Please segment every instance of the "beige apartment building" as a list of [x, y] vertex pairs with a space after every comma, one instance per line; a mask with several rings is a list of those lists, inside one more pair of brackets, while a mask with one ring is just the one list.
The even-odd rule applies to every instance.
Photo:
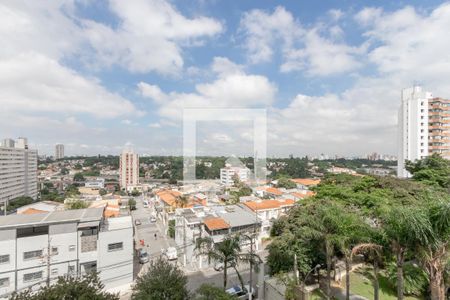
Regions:
[[28, 196], [34, 199], [37, 199], [37, 151], [35, 150], [28, 149], [27, 138], [20, 138], [14, 143], [2, 143], [0, 150], [0, 203], [13, 200], [15, 198], [22, 196]]
[[437, 153], [446, 159], [450, 159], [450, 100], [446, 99], [438, 98], [434, 98], [429, 100], [428, 120], [429, 120], [428, 134], [429, 138], [428, 144], [429, 154]]
[[120, 167], [119, 171], [120, 181], [120, 189], [126, 189], [130, 186], [134, 186], [138, 185], [139, 181], [139, 156], [131, 150], [124, 150], [120, 156]]

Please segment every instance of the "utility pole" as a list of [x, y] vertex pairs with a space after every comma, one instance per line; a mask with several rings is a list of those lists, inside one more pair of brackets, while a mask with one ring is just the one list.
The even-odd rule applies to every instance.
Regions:
[[185, 268], [186, 266], [186, 249], [187, 245], [186, 244], [186, 219], [187, 218], [183, 217], [183, 263]]
[[49, 236], [48, 240], [47, 251], [47, 287], [51, 286], [50, 285], [50, 267], [51, 257], [50, 253], [51, 249], [51, 240]]
[[295, 284], [298, 285], [299, 281], [298, 271], [297, 262], [297, 256], [298, 255], [294, 254], [294, 270]]
[[253, 237], [251, 236], [250, 242], [251, 240], [250, 249], [251, 256], [250, 265], [250, 277], [249, 294], [249, 300], [252, 300], [253, 298], [253, 287], [252, 289], [253, 281], [252, 275], [253, 271], [253, 262], [252, 264], [253, 258]]

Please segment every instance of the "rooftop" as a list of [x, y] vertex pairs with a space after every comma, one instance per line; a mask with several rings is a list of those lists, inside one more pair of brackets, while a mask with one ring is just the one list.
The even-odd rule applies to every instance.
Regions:
[[61, 211], [56, 211], [26, 215], [23, 214], [11, 215], [0, 217], [0, 229], [9, 228], [14, 228], [33, 225], [44, 225], [57, 223], [74, 222], [80, 222], [101, 221], [103, 213], [103, 208], [88, 208], [86, 209], [71, 210]]
[[226, 229], [230, 228], [229, 224], [223, 219], [219, 217], [208, 217], [204, 219], [204, 223], [206, 227], [210, 230], [215, 230]]
[[294, 200], [290, 199], [285, 199], [281, 200], [271, 200], [253, 201], [249, 201], [244, 203], [244, 206], [245, 205], [253, 211], [265, 210], [270, 209], [274, 209], [284, 207], [293, 206], [295, 202]]
[[295, 183], [300, 184], [306, 186], [314, 186], [320, 183], [321, 180], [320, 179], [308, 178], [298, 178], [294, 179], [290, 179]]

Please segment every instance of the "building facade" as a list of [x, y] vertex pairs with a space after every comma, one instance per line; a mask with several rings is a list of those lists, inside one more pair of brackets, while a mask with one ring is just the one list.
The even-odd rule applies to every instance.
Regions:
[[221, 184], [225, 185], [226, 186], [230, 186], [234, 185], [234, 179], [237, 177], [241, 182], [245, 182], [249, 180], [250, 176], [250, 169], [249, 169], [245, 167], [234, 167], [228, 166], [220, 169], [220, 178]]
[[429, 100], [429, 105], [428, 109], [429, 115], [429, 129], [428, 127], [429, 135], [429, 145], [428, 143], [429, 150], [429, 154], [437, 153], [443, 157], [450, 160], [450, 100], [446, 99], [438, 98], [434, 98]]
[[22, 196], [28, 196], [34, 199], [37, 199], [37, 151], [29, 149], [25, 138], [21, 138], [16, 142], [15, 142], [13, 147], [11, 147], [12, 143], [8, 143], [6, 147], [0, 147], [0, 203], [12, 200], [15, 198]]
[[120, 158], [119, 174], [120, 180], [120, 185], [121, 189], [127, 189], [128, 186], [134, 186], [138, 185], [139, 181], [139, 155], [130, 150], [125, 150], [121, 153]]
[[64, 150], [64, 145], [62, 144], [56, 144], [55, 147], [55, 160], [57, 160], [61, 159], [65, 157]]
[[434, 153], [439, 153], [442, 157], [450, 159], [450, 101], [439, 98], [433, 98], [432, 93], [424, 90], [419, 86], [416, 86], [402, 90], [402, 98], [398, 118], [398, 160], [397, 173], [398, 177], [405, 178], [410, 177], [410, 173], [405, 170], [405, 160], [413, 161], [422, 159]]
[[13, 215], [2, 217], [0, 221], [0, 297], [6, 297], [15, 291], [21, 291], [28, 288], [35, 289], [47, 284], [55, 282], [58, 276], [68, 275], [77, 276], [93, 271], [100, 271], [100, 279], [107, 290], [132, 283], [133, 277], [133, 236], [132, 221], [130, 216], [107, 219], [103, 219], [103, 208], [90, 208], [86, 209], [63, 211], [57, 211], [28, 215]]

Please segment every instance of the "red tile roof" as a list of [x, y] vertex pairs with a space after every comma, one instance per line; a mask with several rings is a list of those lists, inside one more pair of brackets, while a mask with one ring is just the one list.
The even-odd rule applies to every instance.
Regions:
[[226, 229], [230, 228], [229, 224], [223, 219], [219, 217], [212, 217], [204, 220], [204, 223], [206, 227], [210, 230], [215, 230]]
[[290, 199], [281, 199], [277, 200], [270, 200], [254, 201], [250, 201], [243, 203], [252, 210], [255, 211], [271, 209], [274, 209], [284, 207], [293, 206], [295, 202], [294, 200]]

